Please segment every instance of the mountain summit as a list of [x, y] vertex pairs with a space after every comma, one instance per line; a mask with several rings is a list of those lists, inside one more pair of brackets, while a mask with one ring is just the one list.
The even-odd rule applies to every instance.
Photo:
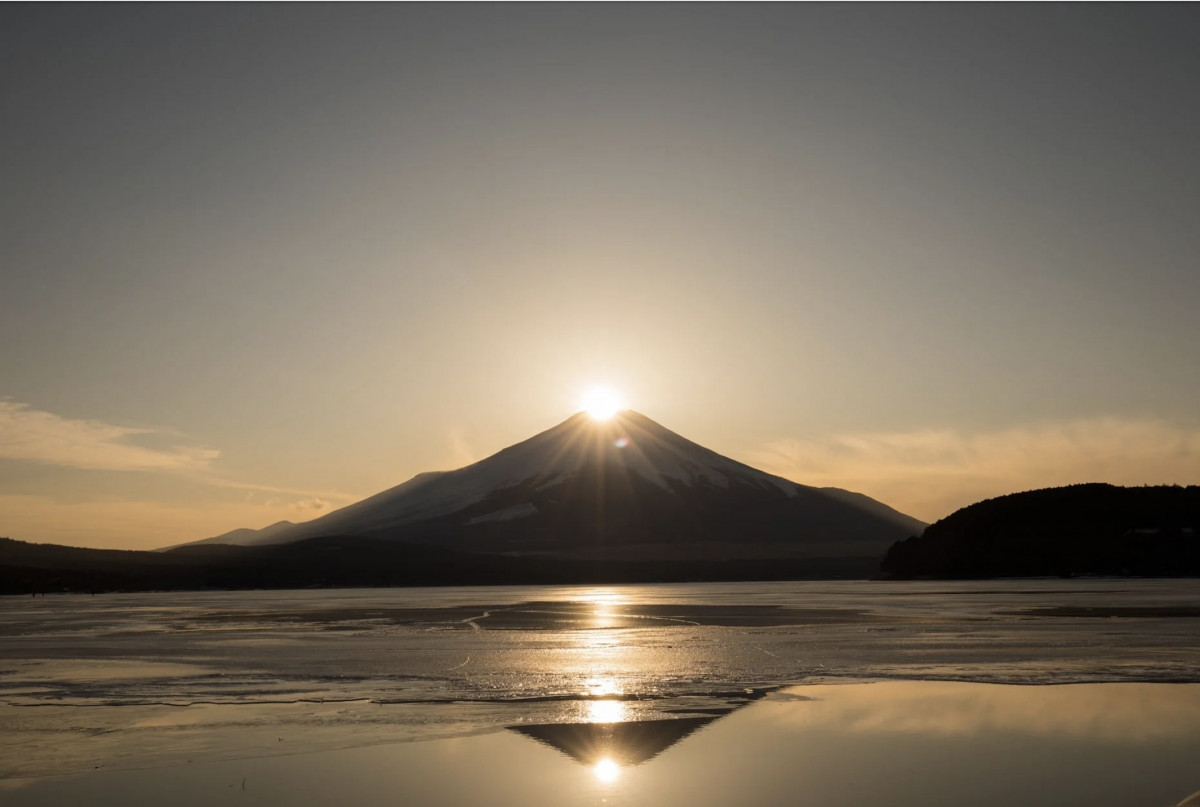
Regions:
[[744, 465], [688, 440], [639, 413], [626, 409], [608, 421], [597, 421], [582, 412], [548, 430], [471, 465], [452, 471], [423, 473], [398, 486], [314, 520], [296, 525], [277, 524], [260, 531], [237, 530], [202, 543], [283, 544], [313, 538], [369, 538], [440, 546], [465, 552], [555, 558], [650, 561], [774, 558], [859, 559], [867, 575], [893, 542], [920, 532], [925, 525], [867, 497], [839, 489], [807, 487]]

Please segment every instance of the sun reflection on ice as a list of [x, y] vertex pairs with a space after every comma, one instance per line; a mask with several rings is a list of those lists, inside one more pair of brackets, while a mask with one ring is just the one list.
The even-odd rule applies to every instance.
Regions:
[[593, 698], [603, 698], [607, 696], [624, 695], [624, 689], [618, 679], [612, 676], [597, 676], [584, 680], [584, 695]]
[[621, 592], [609, 587], [598, 586], [587, 588], [571, 594], [568, 601], [595, 605], [614, 605], [623, 604], [627, 599]]
[[588, 627], [596, 629], [616, 628], [621, 612], [621, 606], [627, 604], [626, 599], [622, 594], [611, 589], [601, 588], [593, 588], [580, 593], [573, 601], [583, 606], [590, 606], [593, 619]]
[[584, 690], [581, 694], [590, 699], [585, 706], [585, 720], [589, 723], [619, 723], [628, 719], [626, 703], [621, 698], [624, 694], [624, 688], [617, 678], [609, 676], [598, 676], [584, 680]]
[[588, 703], [586, 719], [590, 723], [616, 723], [623, 722], [627, 717], [627, 707], [623, 701], [615, 700], [595, 700]]

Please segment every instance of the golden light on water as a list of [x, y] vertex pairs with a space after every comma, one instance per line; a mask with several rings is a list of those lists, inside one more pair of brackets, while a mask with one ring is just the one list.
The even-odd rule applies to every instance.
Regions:
[[[622, 606], [627, 604], [627, 597], [613, 589], [601, 588], [593, 588], [579, 593], [570, 600], [582, 606], [591, 606], [591, 614], [592, 618], [588, 627], [592, 629], [609, 629], [617, 626], [622, 612]], [[605, 631], [601, 634], [590, 637], [585, 641], [589, 647], [618, 644], [619, 640], [613, 632]]]
[[591, 610], [592, 621], [590, 629], [579, 632], [579, 648], [595, 666], [589, 676], [582, 681], [583, 721], [587, 724], [602, 727], [599, 735], [605, 738], [592, 744], [588, 756], [593, 760], [592, 771], [597, 781], [602, 784], [611, 784], [619, 777], [620, 767], [612, 750], [614, 727], [631, 720], [631, 712], [624, 698], [625, 687], [621, 677], [610, 666], [621, 654], [624, 648], [619, 631], [610, 629], [627, 597], [611, 589], [597, 588], [583, 592], [576, 602]]
[[624, 691], [623, 687], [618, 679], [612, 676], [604, 675], [596, 675], [584, 681], [584, 694], [593, 698], [602, 698], [606, 696], [621, 695]]
[[587, 708], [587, 722], [606, 724], [624, 722], [627, 716], [627, 708], [625, 702], [617, 700], [595, 700], [588, 703]]
[[572, 602], [593, 604], [597, 607], [603, 607], [623, 604], [627, 598], [620, 592], [612, 588], [597, 587], [584, 590], [568, 599]]
[[610, 758], [606, 757], [598, 761], [593, 767], [593, 773], [597, 780], [605, 784], [613, 783], [619, 776], [620, 772], [620, 768], [616, 762]]

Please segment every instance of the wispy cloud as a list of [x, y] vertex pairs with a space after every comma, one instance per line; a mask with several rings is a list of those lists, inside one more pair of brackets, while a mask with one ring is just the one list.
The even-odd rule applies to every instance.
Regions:
[[32, 408], [27, 404], [0, 398], [0, 458], [29, 461], [66, 467], [94, 470], [148, 471], [161, 470], [205, 470], [219, 455], [219, 451], [206, 447], [183, 445], [154, 448], [136, 444], [135, 439], [168, 434], [166, 430], [119, 426], [99, 421], [70, 419]]
[[1096, 481], [1124, 484], [1200, 484], [1200, 432], [1152, 419], [1098, 418], [977, 432], [951, 429], [934, 429], [895, 433], [857, 433], [834, 435], [824, 439], [782, 439], [747, 454], [745, 459], [760, 468], [808, 485], [844, 487], [866, 493], [916, 517], [932, 521], [978, 499], [1039, 487]]
[[481, 458], [468, 439], [463, 429], [454, 426], [448, 430], [448, 437], [450, 445], [450, 449], [446, 466], [457, 469], [472, 464]]
[[[292, 501], [278, 498], [271, 498], [261, 503], [262, 507], [270, 509], [286, 508], [291, 513], [303, 520], [314, 518], [331, 510], [334, 506], [328, 501], [315, 496]], [[253, 497], [246, 500], [253, 502]]]
[[319, 498], [314, 497], [291, 503], [290, 508], [295, 512], [305, 514], [313, 517], [331, 509], [331, 503]]
[[[187, 444], [162, 446], [142, 445], [137, 441], [161, 444], [176, 436], [172, 430], [118, 426], [100, 421], [68, 419], [9, 399], [0, 399], [0, 459], [18, 460], [84, 470], [170, 473], [183, 487], [163, 500], [140, 500], [140, 493], [112, 498], [90, 496], [76, 488], [38, 494], [0, 494], [0, 535], [28, 540], [58, 542], [84, 546], [119, 546], [125, 548], [152, 548], [216, 535], [240, 526], [259, 527], [284, 519], [304, 522], [362, 497], [337, 491], [284, 487], [230, 479], [227, 471], [216, 468], [219, 450]], [[228, 491], [238, 492], [232, 501]]]

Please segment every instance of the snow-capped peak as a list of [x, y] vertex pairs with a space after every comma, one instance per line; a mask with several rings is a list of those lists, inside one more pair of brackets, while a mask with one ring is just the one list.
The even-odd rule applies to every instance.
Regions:
[[341, 534], [394, 534], [394, 529], [456, 517], [457, 513], [471, 509], [461, 520], [468, 525], [527, 518], [539, 512], [531, 497], [548, 507], [554, 505], [552, 489], [563, 485], [573, 489], [579, 479], [609, 479], [611, 484], [633, 485], [671, 497], [687, 492], [726, 489], [784, 500], [810, 494], [821, 499], [828, 498], [815, 490], [752, 468], [691, 442], [636, 411], [623, 410], [607, 421], [596, 420], [582, 412], [549, 429], [471, 465], [451, 471], [422, 473], [402, 484], [317, 519], [244, 542], [251, 543], [282, 543], [312, 537]]

